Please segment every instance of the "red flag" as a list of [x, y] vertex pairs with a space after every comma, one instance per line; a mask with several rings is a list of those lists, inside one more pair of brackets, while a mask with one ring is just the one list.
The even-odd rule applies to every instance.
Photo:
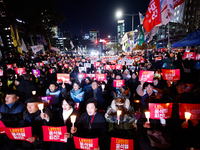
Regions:
[[175, 8], [180, 5], [185, 1], [183, 0], [175, 0], [173, 1], [174, 5], [174, 9]]
[[161, 24], [161, 15], [160, 4], [160, 0], [151, 0], [146, 13], [143, 23], [143, 25], [147, 33], [151, 31], [154, 27], [155, 26]]

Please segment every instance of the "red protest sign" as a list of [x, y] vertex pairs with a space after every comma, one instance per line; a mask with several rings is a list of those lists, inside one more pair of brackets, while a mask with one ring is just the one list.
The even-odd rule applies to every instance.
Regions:
[[2, 121], [0, 119], [0, 134], [6, 133], [5, 132], [5, 128], [6, 128]]
[[96, 67], [100, 67], [101, 66], [101, 62], [94, 62], [94, 66]]
[[183, 103], [179, 103], [179, 118], [181, 119], [185, 119], [185, 112], [190, 112], [191, 114], [190, 120], [191, 119], [195, 119], [200, 120], [200, 104], [195, 104]]
[[86, 138], [82, 138], [74, 136], [73, 137], [75, 145], [75, 148], [78, 149], [90, 150], [96, 148], [98, 148], [98, 138], [91, 138], [93, 139]]
[[0, 70], [0, 76], [3, 76], [3, 70]]
[[116, 62], [116, 60], [110, 60], [111, 64], [115, 64]]
[[163, 80], [168, 80], [173, 81], [180, 80], [180, 69], [162, 69], [162, 72]]
[[139, 81], [142, 81], [152, 83], [153, 81], [154, 75], [154, 71], [140, 70], [139, 77]]
[[188, 93], [192, 91], [194, 84], [190, 84], [186, 83], [187, 87], [186, 86], [185, 92]]
[[200, 54], [198, 54], [195, 56], [195, 60], [200, 60]]
[[86, 77], [88, 77], [93, 80], [96, 76], [95, 74], [86, 74]]
[[23, 75], [21, 74], [26, 74], [25, 69], [26, 68], [15, 68], [15, 69], [16, 74]]
[[60, 83], [64, 83], [62, 82], [66, 83], [69, 83], [70, 79], [70, 74], [61, 73], [57, 73], [57, 82]]
[[110, 150], [133, 150], [134, 149], [133, 144], [133, 139], [125, 139], [119, 138], [111, 137], [111, 146]]
[[115, 69], [117, 70], [121, 70], [122, 69], [122, 65], [120, 64], [115, 64]]
[[63, 66], [63, 63], [58, 63], [59, 66]]
[[6, 64], [7, 68], [8, 69], [12, 69], [13, 67], [13, 65], [11, 64]]
[[153, 119], [159, 119], [161, 118], [166, 119], [171, 118], [172, 109], [172, 105], [174, 104], [171, 103], [149, 103], [150, 118]]
[[5, 131], [6, 135], [10, 138], [8, 139], [19, 140], [25, 141], [30, 137], [32, 137], [32, 131], [31, 127], [25, 127], [21, 128], [5, 128]]
[[125, 85], [125, 81], [123, 80], [114, 80], [113, 82], [113, 86], [118, 88], [124, 86]]
[[69, 66], [69, 65], [65, 63], [64, 66], [66, 68], [70, 67]]
[[162, 57], [155, 57], [155, 62], [163, 60], [162, 59]]
[[62, 142], [66, 142], [65, 143], [67, 142], [67, 138], [66, 138], [63, 136], [67, 133], [67, 129], [66, 126], [57, 127], [49, 126], [42, 126], [43, 130], [43, 140], [46, 141]]
[[148, 7], [143, 23], [143, 25], [147, 33], [149, 33], [154, 27], [155, 26], [161, 24], [161, 15], [160, 4], [160, 0], [151, 0]]
[[40, 62], [35, 64], [38, 66], [44, 66], [44, 63], [42, 62]]
[[102, 63], [105, 64], [106, 64], [106, 59], [101, 60]]
[[96, 74], [96, 80], [99, 81], [105, 81], [106, 79], [106, 74]]
[[140, 61], [140, 63], [145, 63], [145, 59], [143, 58], [141, 58]]
[[105, 65], [105, 70], [111, 70], [111, 65]]
[[52, 74], [53, 73], [53, 69], [49, 69], [49, 73]]
[[185, 60], [186, 59], [190, 58], [191, 59], [195, 59], [195, 52], [185, 52], [184, 55]]

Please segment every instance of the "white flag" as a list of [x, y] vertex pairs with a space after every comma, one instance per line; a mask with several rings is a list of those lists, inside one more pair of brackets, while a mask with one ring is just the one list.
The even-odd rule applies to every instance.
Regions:
[[71, 49], [75, 48], [74, 47], [73, 42], [70, 40]]
[[120, 43], [121, 44], [123, 44], [127, 42], [128, 41], [128, 37], [126, 32], [122, 39]]
[[36, 53], [41, 50], [43, 49], [43, 45], [37, 45], [35, 46], [31, 46], [32, 51], [35, 53]]
[[22, 46], [21, 44], [22, 51], [26, 52], [27, 54], [28, 51], [26, 46], [22, 38], [21, 40]]
[[139, 16], [140, 24], [142, 25], [144, 20], [144, 16], [139, 12]]
[[165, 25], [169, 22], [171, 21], [174, 16], [174, 9], [173, 0], [160, 0], [161, 8], [162, 20], [162, 24]]
[[49, 49], [55, 51], [60, 52], [60, 49], [55, 47], [51, 47], [51, 49]]

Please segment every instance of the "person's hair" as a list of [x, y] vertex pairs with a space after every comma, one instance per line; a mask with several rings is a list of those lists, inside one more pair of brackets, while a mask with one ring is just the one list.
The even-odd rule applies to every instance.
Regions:
[[10, 90], [6, 91], [5, 95], [15, 95], [15, 97], [19, 97], [20, 95], [19, 91], [15, 90], [11, 90], [10, 88]]
[[125, 99], [123, 98], [116, 98], [115, 101], [117, 103], [125, 103]]
[[91, 98], [87, 100], [85, 104], [86, 104], [87, 107], [87, 104], [91, 103], [95, 103], [94, 104], [97, 109], [97, 104], [98, 104], [97, 100], [93, 98]]
[[69, 96], [67, 97], [62, 98], [61, 104], [63, 104], [64, 99], [72, 108], [76, 105], [75, 104], [74, 100], [70, 97]]
[[25, 74], [23, 75], [24, 79], [25, 80], [30, 80], [31, 77], [30, 74]]
[[51, 81], [49, 85], [50, 86], [52, 84], [56, 86], [57, 86], [59, 85], [55, 82], [57, 81]]
[[73, 87], [75, 83], [79, 86], [80, 89], [81, 87], [81, 85], [79, 81], [77, 80], [76, 79], [73, 83]]
[[98, 86], [98, 81], [97, 80], [93, 80], [92, 83], [96, 82]]
[[149, 85], [153, 87], [154, 87], [154, 84], [153, 83], [149, 83], [145, 82], [143, 87], [145, 88], [146, 87]]
[[184, 82], [181, 82], [181, 81], [177, 83], [176, 87], [178, 87], [180, 85], [185, 85], [185, 89], [187, 86], [188, 85]]

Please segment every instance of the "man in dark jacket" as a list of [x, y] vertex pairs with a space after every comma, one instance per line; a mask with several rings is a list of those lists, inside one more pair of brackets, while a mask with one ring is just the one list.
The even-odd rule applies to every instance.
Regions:
[[31, 81], [30, 80], [30, 76], [29, 74], [25, 74], [24, 76], [23, 74], [24, 80], [20, 81], [19, 86], [18, 84], [17, 89], [21, 92], [22, 96], [24, 96], [25, 99], [23, 99], [24, 101], [32, 96], [32, 91], [36, 91], [36, 87], [34, 83]]
[[85, 100], [86, 101], [91, 98], [97, 99], [98, 103], [98, 109], [102, 109], [105, 110], [107, 109], [107, 105], [105, 99], [104, 99], [102, 90], [98, 85], [98, 81], [94, 80], [92, 83], [92, 88], [88, 87], [89, 88], [90, 88], [87, 93], [86, 93], [84, 98]]
[[[15, 114], [20, 113], [25, 109], [25, 105], [20, 102], [19, 99], [19, 92], [18, 92], [14, 90], [11, 90], [7, 92], [5, 98], [5, 103], [3, 103], [0, 107], [0, 113]], [[10, 140], [5, 134], [1, 134], [3, 135], [0, 135], [0, 149], [13, 149], [13, 147], [17, 146], [20, 142], [18, 141]], [[17, 120], [15, 121], [7, 122], [3, 122], [6, 127], [17, 127], [19, 125], [19, 121]]]
[[[106, 121], [104, 117], [98, 112], [97, 111], [97, 100], [96, 100], [92, 98], [86, 101], [86, 112], [82, 114], [78, 121], [78, 127], [70, 130], [72, 134], [76, 133], [76, 135], [81, 137], [88, 138], [98, 138], [99, 140], [99, 145], [100, 149], [105, 150], [109, 149], [108, 146], [108, 142], [106, 125]], [[77, 130], [77, 134], [76, 132]]]
[[16, 114], [12, 114], [0, 113], [0, 119], [3, 121], [7, 122], [20, 120], [20, 125], [18, 126], [25, 127], [31, 126], [32, 130], [32, 137], [29, 137], [27, 140], [30, 142], [24, 141], [22, 143], [24, 148], [31, 149], [39, 148], [43, 148], [43, 138], [42, 125], [46, 125], [47, 122], [49, 122], [51, 115], [50, 111], [47, 109], [45, 107], [42, 114], [41, 111], [40, 112], [38, 105], [41, 101], [39, 98], [35, 97], [32, 97], [26, 100], [27, 108], [21, 113]]

